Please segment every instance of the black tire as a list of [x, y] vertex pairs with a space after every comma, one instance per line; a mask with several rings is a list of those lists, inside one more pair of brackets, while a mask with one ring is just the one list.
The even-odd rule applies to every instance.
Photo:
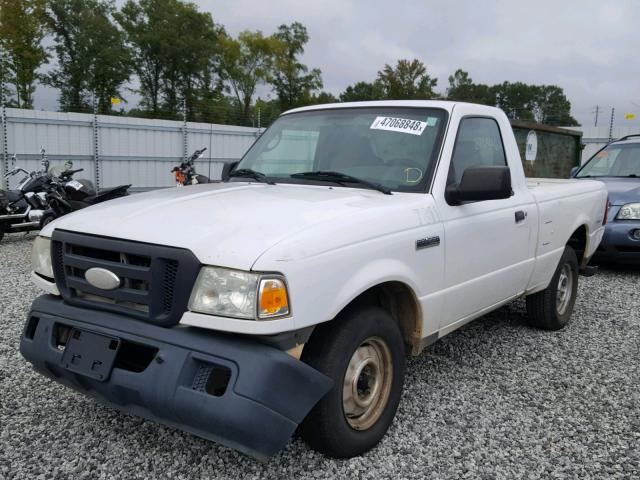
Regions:
[[[547, 288], [526, 297], [527, 310], [529, 322], [532, 326], [547, 330], [560, 330], [568, 324], [575, 304], [578, 284], [578, 262], [575, 252], [571, 247], [566, 246], [557, 268]], [[562, 289], [561, 282], [564, 282], [568, 275], [570, 285], [565, 284], [565, 290], [568, 296], [561, 303]]]
[[[302, 360], [334, 380], [334, 387], [316, 405], [301, 424], [300, 433], [303, 439], [315, 450], [332, 457], [347, 458], [359, 455], [369, 450], [379, 443], [393, 421], [402, 393], [405, 368], [405, 351], [402, 336], [397, 323], [385, 310], [375, 306], [361, 306], [345, 310], [333, 321], [318, 326], [303, 351]], [[378, 398], [370, 393], [380, 391], [387, 393], [378, 395], [382, 400], [373, 402], [369, 412], [348, 418], [343, 401], [344, 393], [348, 391], [346, 379], [347, 370], [350, 365], [352, 392], [359, 392], [349, 398], [361, 400], [360, 392], [364, 392], [363, 397]], [[360, 375], [354, 375], [354, 365], [364, 365], [363, 358], [368, 358], [364, 352], [375, 352], [378, 347], [385, 354], [374, 358], [386, 358], [388, 362], [380, 362], [390, 367], [384, 370], [391, 373], [391, 377], [380, 376], [387, 379], [376, 382], [370, 377], [378, 377], [375, 367], [366, 366]], [[370, 382], [382, 386], [377, 388], [370, 386]], [[361, 378], [365, 379], [361, 389]]]
[[50, 215], [46, 215], [41, 219], [40, 224], [40, 229], [42, 229], [48, 224], [54, 220], [55, 220], [55, 216], [52, 214], [48, 214]]
[[0, 222], [0, 240], [1, 242], [3, 238], [7, 229], [7, 224], [4, 222]]

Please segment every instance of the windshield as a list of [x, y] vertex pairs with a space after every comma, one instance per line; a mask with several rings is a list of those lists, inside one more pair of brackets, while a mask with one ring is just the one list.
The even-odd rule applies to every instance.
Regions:
[[[259, 138], [235, 169], [248, 169], [261, 173], [277, 183], [328, 183], [319, 177], [300, 178], [299, 174], [307, 172], [337, 172], [380, 185], [394, 191], [425, 192], [432, 174], [441, 143], [447, 116], [446, 111], [432, 108], [353, 108], [320, 110], [297, 113], [282, 116]], [[346, 186], [357, 187], [362, 185], [345, 181]]]
[[626, 144], [612, 144], [599, 152], [586, 163], [576, 176], [579, 177], [640, 177], [640, 143], [630, 143]]

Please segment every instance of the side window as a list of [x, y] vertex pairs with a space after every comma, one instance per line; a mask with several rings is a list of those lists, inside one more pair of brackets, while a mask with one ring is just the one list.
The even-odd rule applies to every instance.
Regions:
[[474, 166], [507, 166], [505, 151], [497, 122], [490, 118], [469, 117], [462, 120], [460, 124], [447, 179], [447, 185], [459, 183], [466, 168]]

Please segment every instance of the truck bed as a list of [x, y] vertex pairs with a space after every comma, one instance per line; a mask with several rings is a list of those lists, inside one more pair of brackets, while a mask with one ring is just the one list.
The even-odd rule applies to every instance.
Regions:
[[527, 178], [527, 186], [535, 198], [538, 208], [538, 236], [536, 244], [536, 267], [529, 286], [528, 293], [534, 292], [544, 287], [548, 280], [544, 272], [551, 271], [559, 259], [565, 246], [565, 239], [572, 235], [572, 225], [581, 224], [586, 226], [586, 239], [585, 258], [589, 258], [594, 252], [601, 239], [603, 232], [602, 222], [603, 218], [603, 206], [606, 201], [606, 193], [602, 188], [601, 182], [569, 179], [557, 179]]

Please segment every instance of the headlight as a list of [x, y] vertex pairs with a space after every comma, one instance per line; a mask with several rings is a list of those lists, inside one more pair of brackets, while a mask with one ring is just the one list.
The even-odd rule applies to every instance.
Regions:
[[242, 319], [263, 319], [280, 317], [289, 314], [288, 296], [285, 283], [282, 278], [269, 275], [261, 276], [260, 274], [206, 266], [201, 269], [193, 289], [189, 302], [189, 309], [196, 312]]
[[640, 203], [630, 203], [623, 206], [617, 214], [616, 218], [620, 220], [640, 220]]
[[51, 260], [51, 241], [49, 237], [37, 236], [34, 242], [32, 252], [32, 267], [33, 271], [42, 276], [53, 279], [54, 277]]

